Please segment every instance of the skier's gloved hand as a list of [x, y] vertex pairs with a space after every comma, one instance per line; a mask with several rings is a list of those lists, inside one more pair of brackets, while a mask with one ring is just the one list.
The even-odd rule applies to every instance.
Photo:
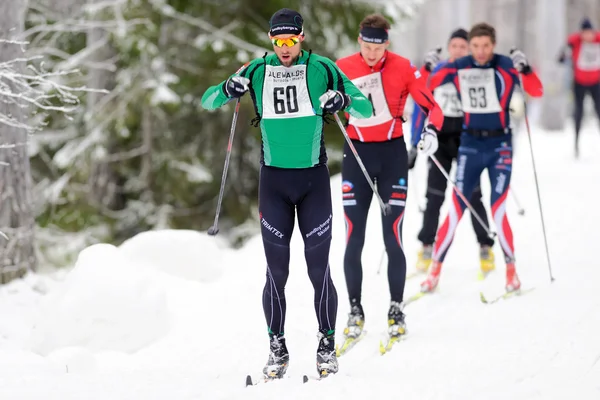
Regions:
[[408, 155], [408, 166], [409, 170], [413, 168], [414, 168], [415, 165], [418, 152], [417, 148], [413, 147], [409, 150]]
[[517, 49], [513, 48], [510, 52], [510, 56], [516, 69], [521, 73], [528, 73], [531, 71], [531, 67], [529, 65], [526, 57], [524, 53]]
[[321, 96], [319, 98], [321, 108], [323, 108], [325, 112], [332, 114], [344, 109], [349, 105], [351, 101], [349, 96], [339, 91], [329, 90]]
[[437, 129], [430, 123], [423, 131], [421, 139], [418, 144], [419, 149], [422, 153], [428, 157], [432, 155], [436, 152], [438, 148]]
[[249, 90], [249, 86], [250, 80], [247, 78], [239, 76], [235, 76], [230, 78], [226, 81], [224, 89], [228, 97], [233, 98], [237, 98], [241, 97]]
[[424, 61], [425, 69], [430, 73], [441, 60], [440, 56], [442, 48], [441, 47], [437, 47], [437, 48], [426, 53], [424, 57]]

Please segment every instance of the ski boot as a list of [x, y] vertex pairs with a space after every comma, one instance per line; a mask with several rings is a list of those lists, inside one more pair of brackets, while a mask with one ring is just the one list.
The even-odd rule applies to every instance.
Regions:
[[324, 329], [319, 331], [318, 335], [319, 339], [319, 344], [316, 357], [317, 370], [320, 377], [323, 378], [338, 372], [338, 362], [335, 347], [335, 332], [332, 330], [329, 331]]
[[405, 315], [403, 312], [403, 303], [392, 301], [388, 313], [388, 333], [391, 338], [398, 337], [406, 333]]
[[363, 330], [365, 321], [364, 314], [362, 307], [356, 300], [351, 300], [351, 310], [349, 314], [347, 325], [343, 332], [344, 340], [340, 348], [336, 348], [336, 355], [338, 358], [354, 347], [363, 337], [367, 332]]
[[283, 336], [277, 335], [270, 335], [270, 352], [267, 363], [263, 370], [263, 372], [265, 379], [278, 379], [283, 377], [287, 370], [289, 362], [289, 354]]
[[421, 284], [421, 292], [426, 293], [433, 292], [436, 288], [439, 282], [442, 265], [442, 263], [438, 261], [433, 261], [427, 277]]
[[489, 273], [495, 269], [495, 257], [491, 247], [483, 244], [480, 248], [480, 268], [482, 276], [485, 277]]
[[419, 250], [418, 254], [418, 258], [416, 267], [417, 271], [425, 273], [427, 272], [432, 262], [433, 246], [431, 245], [424, 245], [421, 250]]
[[506, 270], [506, 284], [505, 288], [508, 293], [518, 291], [520, 290], [521, 285], [520, 281], [516, 272], [515, 266], [513, 262], [507, 263]]
[[346, 339], [354, 339], [358, 338], [361, 334], [363, 330], [364, 326], [364, 313], [362, 307], [359, 303], [353, 301], [353, 305], [351, 307], [351, 311], [349, 314], [347, 325], [343, 332]]
[[398, 302], [392, 301], [388, 313], [388, 338], [386, 343], [380, 341], [380, 350], [381, 356], [390, 351], [391, 351], [394, 344], [402, 339], [406, 332], [405, 315], [403, 311], [404, 304]]

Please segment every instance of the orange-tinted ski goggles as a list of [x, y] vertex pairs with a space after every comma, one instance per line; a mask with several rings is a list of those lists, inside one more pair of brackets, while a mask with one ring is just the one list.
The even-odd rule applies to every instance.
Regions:
[[271, 40], [273, 44], [274, 45], [278, 47], [282, 47], [285, 45], [289, 47], [291, 47], [295, 45], [301, 41], [301, 36], [299, 35], [297, 36], [293, 36], [285, 38], [270, 37]]

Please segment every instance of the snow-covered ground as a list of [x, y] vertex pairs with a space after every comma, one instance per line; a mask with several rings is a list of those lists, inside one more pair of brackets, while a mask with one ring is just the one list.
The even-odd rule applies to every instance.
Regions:
[[[287, 341], [291, 356], [288, 379], [245, 389], [245, 374], [259, 375], [268, 355], [268, 342], [261, 301], [266, 266], [260, 237], [253, 238], [241, 251], [228, 250], [220, 239], [189, 231], [161, 231], [142, 233], [119, 248], [98, 244], [82, 251], [73, 270], [30, 276], [0, 288], [0, 399], [145, 399], [365, 399], [393, 398], [414, 399], [600, 399], [600, 294], [600, 264], [593, 253], [600, 217], [597, 207], [600, 177], [600, 137], [596, 124], [590, 124], [582, 134], [582, 157], [574, 161], [570, 127], [565, 133], [546, 133], [534, 128], [533, 138], [555, 282], [550, 285], [527, 137], [522, 133], [517, 138], [513, 186], [526, 215], [517, 216], [515, 202], [510, 199], [508, 212], [514, 229], [518, 271], [524, 286], [536, 289], [524, 296], [484, 306], [477, 297], [481, 289], [490, 295], [503, 292], [504, 267], [499, 246], [495, 247], [499, 269], [484, 282], [477, 281], [478, 251], [468, 216], [463, 219], [444, 268], [439, 292], [406, 307], [409, 337], [382, 358], [377, 349], [385, 331], [389, 298], [384, 267], [377, 275], [383, 247], [377, 205], [374, 201], [363, 258], [364, 273], [363, 296], [369, 334], [358, 346], [340, 360], [340, 373], [324, 381], [301, 384], [302, 374], [315, 374], [316, 330], [311, 283], [307, 277], [301, 238], [296, 231], [293, 239], [291, 272], [286, 291], [288, 302]], [[422, 156], [410, 178], [412, 186], [404, 228], [409, 270], [414, 271], [421, 215], [416, 204], [423, 201], [425, 162]], [[340, 335], [348, 310], [343, 271], [344, 228], [340, 196], [335, 197], [331, 265], [340, 300], [338, 323]], [[407, 282], [407, 296], [417, 292], [421, 276]], [[332, 177], [333, 193], [340, 193], [340, 176]], [[484, 191], [489, 194], [489, 183], [484, 181]]]

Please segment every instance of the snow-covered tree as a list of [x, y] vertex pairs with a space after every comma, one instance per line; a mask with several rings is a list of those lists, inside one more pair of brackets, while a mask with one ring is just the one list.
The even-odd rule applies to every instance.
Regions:
[[[117, 243], [140, 231], [168, 227], [204, 230], [213, 220], [233, 110], [230, 105], [211, 113], [199, 108], [199, 99], [208, 86], [216, 84], [249, 60], [272, 50], [267, 38], [268, 21], [273, 12], [282, 7], [298, 8], [305, 18], [306, 48], [335, 59], [339, 50], [355, 43], [360, 20], [367, 14], [379, 10], [371, 4], [349, 0], [306, 1], [260, 0], [233, 0], [225, 3], [209, 0], [81, 0], [66, 13], [56, 14], [62, 0], [30, 0], [38, 6], [30, 8], [26, 36], [40, 53], [50, 57], [49, 68], [77, 68], [83, 74], [70, 81], [71, 85], [86, 85], [107, 89], [109, 94], [82, 96], [83, 108], [70, 120], [60, 117], [52, 118], [46, 131], [34, 136], [35, 148], [32, 163], [37, 192], [43, 194], [38, 221], [44, 229], [53, 229], [53, 235], [43, 235], [51, 242], [58, 236], [54, 230], [93, 233], [80, 243], [88, 245], [90, 240], [103, 240]], [[249, 125], [255, 113], [248, 98], [242, 102], [221, 218], [222, 234], [233, 232], [232, 240], [236, 241], [238, 232], [230, 228], [242, 225], [253, 216], [256, 207], [260, 150], [260, 130]], [[339, 149], [344, 140], [334, 123], [326, 132], [328, 144]]]
[[28, 5], [28, 1], [11, 1], [0, 3], [0, 262], [0, 284], [23, 274], [28, 270], [36, 268], [37, 262], [34, 237], [35, 233], [36, 197], [32, 190], [32, 178], [29, 151], [32, 148], [30, 138], [35, 135], [54, 118], [59, 116], [70, 120], [79, 108], [79, 96], [83, 93], [91, 93], [96, 92], [83, 86], [75, 87], [68, 84], [71, 75], [77, 75], [77, 70], [69, 68], [57, 69], [49, 69], [44, 55], [29, 51], [30, 43], [24, 39], [25, 17]]
[[31, 93], [28, 82], [23, 76], [25, 64], [20, 43], [12, 39], [22, 31], [27, 2], [4, 1], [0, 3], [0, 274], [2, 283], [21, 275], [29, 268], [34, 268], [36, 263], [33, 247], [34, 220], [31, 205], [31, 187], [29, 159], [27, 153], [27, 138], [29, 131], [25, 115], [28, 105], [37, 103], [37, 93]]

